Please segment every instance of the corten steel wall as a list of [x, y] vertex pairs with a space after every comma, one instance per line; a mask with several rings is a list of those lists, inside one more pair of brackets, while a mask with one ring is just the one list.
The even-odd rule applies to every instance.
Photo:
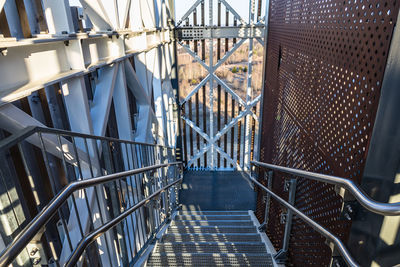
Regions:
[[[260, 161], [348, 178], [360, 183], [376, 114], [385, 67], [393, 30], [399, 10], [399, 1], [336, 1], [298, 1], [271, 0], [270, 5], [265, 76]], [[298, 178], [295, 206], [345, 241], [348, 239], [351, 222], [339, 218], [343, 199], [337, 194], [333, 186]], [[330, 263], [331, 250], [325, 243], [325, 239], [300, 220], [294, 217], [289, 249], [289, 265], [302, 266], [326, 266]], [[280, 223], [281, 208], [275, 201], [271, 202], [267, 232], [276, 249], [281, 248], [284, 229], [284, 225]], [[283, 192], [284, 179], [289, 177], [275, 172], [273, 180], [273, 190], [287, 199], [287, 194]], [[264, 206], [261, 192], [258, 196], [257, 216], [261, 222], [264, 217]]]

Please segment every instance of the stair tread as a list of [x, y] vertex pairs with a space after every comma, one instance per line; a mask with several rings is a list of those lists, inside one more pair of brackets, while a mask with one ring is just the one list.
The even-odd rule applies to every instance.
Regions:
[[235, 256], [239, 255], [248, 256], [260, 256], [271, 255], [267, 252], [263, 253], [152, 253], [151, 257], [152, 256], [163, 255], [169, 256], [184, 255], [182, 256], [188, 255], [192, 255], [190, 256], [197, 255], [201, 256], [216, 255], [220, 255], [225, 256], [223, 255], [230, 256]]
[[175, 220], [251, 220], [251, 217], [248, 215], [176, 215]]
[[263, 242], [258, 242], [170, 242], [168, 243], [158, 243], [156, 247], [155, 252], [160, 253], [266, 253], [266, 248]]
[[254, 236], [259, 236], [259, 234], [257, 233], [220, 233], [222, 234], [216, 233], [167, 233], [163, 236], [168, 235], [237, 235]]
[[222, 266], [233, 266], [237, 267], [242, 266], [273, 266], [273, 261], [248, 211], [179, 211], [165, 233], [155, 247], [147, 262], [147, 266]]
[[240, 245], [263, 245], [264, 247], [264, 243], [260, 241], [261, 242], [168, 242], [158, 243], [158, 245], [167, 244], [205, 244], [203, 245], [210, 244], [222, 244], [227, 245], [225, 244]]
[[192, 215], [190, 214], [197, 215], [201, 214], [218, 215], [248, 215], [248, 211], [242, 210], [244, 211], [179, 211], [178, 214], [181, 215]]
[[271, 255], [267, 253], [155, 253], [150, 256], [148, 261], [147, 266], [254, 266], [263, 266], [264, 267], [269, 266], [273, 266], [272, 259]]
[[206, 227], [211, 228], [227, 228], [231, 227], [242, 228], [257, 228], [254, 226], [168, 226], [171, 228], [208, 228]]
[[226, 220], [206, 220], [202, 219], [204, 220], [176, 220], [172, 222], [212, 222], [210, 223], [215, 222], [240, 222], [238, 223], [243, 222], [243, 223], [246, 222], [250, 222], [254, 223], [253, 222], [252, 220], [228, 220], [230, 219]]
[[173, 221], [170, 226], [254, 226], [254, 225], [253, 221], [249, 220], [182, 220], [178, 221]]

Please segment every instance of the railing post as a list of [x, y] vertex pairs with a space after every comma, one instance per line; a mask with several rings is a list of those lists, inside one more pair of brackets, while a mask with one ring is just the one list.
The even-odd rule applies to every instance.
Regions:
[[[286, 263], [285, 262], [287, 258], [287, 254], [289, 245], [290, 235], [292, 224], [293, 212], [289, 209], [288, 209], [286, 214], [281, 214], [281, 219], [284, 224], [285, 222], [285, 229], [282, 248], [274, 257], [274, 258], [278, 264]], [[289, 191], [289, 195], [288, 202], [289, 204], [294, 205], [295, 201], [296, 186], [297, 180], [294, 178], [285, 181], [284, 187], [284, 191]]]
[[[271, 197], [268, 193], [266, 196], [266, 197], [265, 215], [264, 216], [264, 224], [267, 225], [269, 216], [269, 212], [270, 202]], [[273, 171], [269, 171], [266, 173], [267, 179], [267, 188], [269, 189], [273, 188], [272, 187]]]
[[[265, 210], [264, 219], [263, 223], [258, 227], [259, 231], [266, 231], [268, 222], [269, 214], [270, 201], [271, 197], [270, 194], [266, 193], [265, 198]], [[272, 183], [273, 175], [273, 171], [267, 171], [269, 172], [264, 172], [264, 176], [267, 181], [267, 187], [268, 189], [272, 189]]]

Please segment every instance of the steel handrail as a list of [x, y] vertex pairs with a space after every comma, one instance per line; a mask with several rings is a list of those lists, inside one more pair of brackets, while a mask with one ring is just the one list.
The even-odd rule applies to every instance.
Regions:
[[257, 185], [262, 189], [268, 193], [279, 202], [284, 206], [289, 209], [293, 212], [304, 221], [321, 234], [332, 241], [336, 246], [339, 252], [350, 267], [358, 267], [359, 265], [353, 258], [341, 240], [322, 226], [310, 218], [302, 212], [293, 206], [266, 187], [252, 177], [249, 177], [250, 181], [251, 181]]
[[158, 190], [146, 198], [142, 200], [135, 205], [125, 211], [118, 216], [103, 225], [92, 232], [84, 236], [84, 238], [79, 242], [77, 246], [71, 254], [66, 262], [65, 267], [75, 266], [77, 262], [87, 247], [99, 237], [106, 232], [115, 226], [124, 219], [136, 210], [146, 204], [152, 199], [168, 189], [182, 180], [183, 178], [177, 180]]
[[44, 127], [36, 126], [27, 126], [22, 130], [17, 133], [10, 136], [0, 141], [0, 152], [13, 146], [19, 142], [23, 141], [27, 138], [34, 134], [38, 133], [47, 134], [57, 134], [65, 136], [82, 138], [102, 140], [112, 142], [121, 142], [129, 144], [138, 145], [146, 145], [156, 147], [163, 147], [171, 149], [172, 147], [165, 146], [157, 144], [153, 144], [147, 143], [128, 140], [123, 140], [115, 138], [88, 134], [73, 132], [65, 130], [53, 128]]
[[141, 173], [169, 166], [182, 164], [182, 162], [172, 162], [170, 163], [160, 164], [121, 172], [97, 177], [84, 180], [74, 181], [69, 184], [61, 191], [37, 214], [33, 220], [29, 222], [27, 226], [15, 237], [13, 242], [0, 254], [0, 266], [8, 266], [28, 244], [33, 237], [39, 232], [41, 228], [45, 226], [48, 221], [57, 213], [57, 211], [74, 192], [78, 190], [112, 181], [123, 177], [130, 176]]
[[368, 210], [377, 214], [388, 216], [400, 216], [400, 202], [394, 203], [384, 203], [376, 201], [372, 199], [357, 185], [351, 180], [335, 176], [328, 175], [316, 173], [285, 167], [280, 166], [256, 161], [251, 161], [252, 164], [269, 169], [278, 171], [309, 179], [336, 185], [341, 186], [350, 191], [357, 201], [364, 207]]

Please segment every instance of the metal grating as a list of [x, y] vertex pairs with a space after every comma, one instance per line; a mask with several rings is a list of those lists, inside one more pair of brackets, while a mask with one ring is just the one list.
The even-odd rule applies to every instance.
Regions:
[[[322, 173], [346, 177], [359, 183], [361, 179], [377, 109], [382, 81], [393, 29], [399, 10], [399, 1], [339, 1], [335, 0], [321, 1], [303, 1], [271, 0], [270, 5], [266, 65], [266, 80], [264, 92], [263, 121], [260, 161]], [[342, 198], [336, 194], [333, 187], [321, 183], [298, 179], [296, 198], [296, 206], [346, 242], [351, 222], [339, 219], [342, 202]], [[331, 252], [324, 239], [301, 221], [294, 219], [289, 249], [289, 265], [302, 266], [325, 266], [329, 264]], [[281, 209], [277, 203], [272, 200], [267, 231], [275, 248], [280, 249], [282, 240], [284, 227], [279, 220]], [[283, 191], [283, 175], [275, 172], [272, 185], [274, 191], [287, 198]], [[257, 218], [263, 221], [265, 205], [259, 193], [258, 197]]]
[[[182, 210], [177, 213], [180, 215], [247, 215], [249, 214], [248, 211], [235, 211], [237, 210], [231, 211], [186, 211]], [[227, 173], [231, 174], [233, 173], [229, 172]]]
[[182, 220], [180, 221], [174, 221], [170, 224], [173, 226], [254, 226], [254, 224], [252, 221], [240, 220], [217, 220], [213, 221], [207, 220], [209, 221], [204, 220], [194, 221], [186, 220]]
[[251, 220], [251, 217], [248, 215], [177, 215], [175, 218], [175, 220]]
[[259, 234], [165, 234], [162, 238], [162, 242], [261, 242], [261, 238]]
[[170, 226], [168, 229], [168, 233], [188, 233], [186, 234], [195, 233], [257, 233], [257, 231], [256, 227], [242, 226], [178, 226], [180, 227], [174, 226]]
[[266, 267], [273, 266], [271, 255], [266, 253], [261, 254], [242, 254], [238, 253], [220, 254], [203, 253], [195, 254], [162, 254], [153, 254], [149, 259], [147, 266], [202, 266], [206, 267], [211, 266], [235, 266], [239, 267], [241, 266]]
[[219, 243], [207, 242], [199, 243], [187, 242], [185, 243], [161, 243], [157, 244], [155, 251], [157, 253], [266, 253], [266, 248], [264, 244], [260, 242], [256, 243], [243, 242], [239, 243]]

